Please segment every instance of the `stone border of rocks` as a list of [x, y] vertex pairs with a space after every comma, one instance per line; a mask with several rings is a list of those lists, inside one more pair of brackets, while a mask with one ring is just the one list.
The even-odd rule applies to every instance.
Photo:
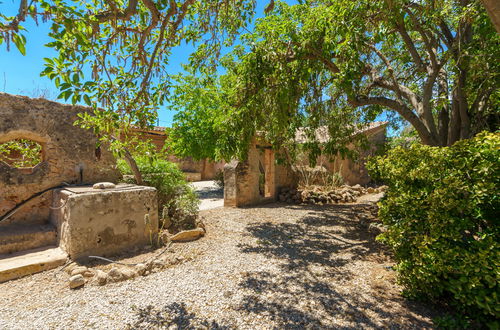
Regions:
[[113, 267], [107, 272], [97, 269], [96, 270], [74, 263], [70, 264], [64, 268], [67, 274], [70, 275], [68, 282], [70, 289], [75, 289], [83, 287], [87, 282], [94, 282], [101, 286], [110, 283], [125, 281], [140, 276], [145, 276], [169, 266], [175, 265], [185, 260], [183, 257], [177, 257], [174, 261], [169, 261], [165, 258], [160, 256], [174, 243], [187, 242], [196, 240], [204, 236], [206, 232], [204, 223], [200, 220], [196, 229], [181, 231], [173, 235], [166, 230], [162, 232], [160, 237], [165, 247], [163, 251], [151, 260], [146, 262], [128, 265], [122, 265]]
[[387, 186], [373, 187], [363, 187], [358, 184], [353, 186], [345, 185], [331, 189], [329, 189], [323, 186], [313, 186], [295, 189], [287, 188], [282, 188], [278, 196], [279, 201], [291, 204], [310, 204], [319, 205], [355, 202], [359, 196], [368, 194], [381, 193], [387, 191]]

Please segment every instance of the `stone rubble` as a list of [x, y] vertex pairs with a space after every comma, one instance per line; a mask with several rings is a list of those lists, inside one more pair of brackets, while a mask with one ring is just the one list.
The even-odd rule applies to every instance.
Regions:
[[69, 285], [70, 289], [75, 289], [81, 287], [85, 285], [85, 278], [80, 274], [76, 275], [75, 275], [69, 278]]
[[351, 203], [356, 201], [358, 197], [364, 195], [384, 192], [387, 190], [387, 186], [381, 186], [376, 188], [372, 187], [365, 188], [358, 184], [353, 186], [344, 185], [331, 189], [321, 186], [312, 186], [304, 188], [295, 189], [287, 188], [282, 188], [278, 196], [279, 201], [291, 204], [313, 204], [318, 205], [342, 203]]

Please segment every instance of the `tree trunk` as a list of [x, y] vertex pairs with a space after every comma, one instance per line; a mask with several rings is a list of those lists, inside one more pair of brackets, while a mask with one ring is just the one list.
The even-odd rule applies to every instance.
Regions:
[[135, 160], [130, 153], [127, 148], [124, 148], [124, 153], [125, 159], [127, 163], [130, 167], [134, 175], [136, 183], [139, 185], [143, 185], [143, 180], [142, 175], [139, 169]]

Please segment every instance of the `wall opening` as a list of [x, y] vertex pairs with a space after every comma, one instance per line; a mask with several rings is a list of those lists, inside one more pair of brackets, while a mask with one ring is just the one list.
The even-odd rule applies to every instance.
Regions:
[[43, 161], [43, 146], [39, 143], [35, 141], [27, 139], [16, 139], [1, 143], [0, 144], [0, 160], [10, 166], [10, 167], [29, 172], [31, 170], [37, 165]]
[[259, 196], [266, 198], [273, 197], [275, 190], [275, 185], [274, 178], [275, 174], [274, 157], [274, 153], [270, 147], [264, 147], [256, 146], [259, 150]]

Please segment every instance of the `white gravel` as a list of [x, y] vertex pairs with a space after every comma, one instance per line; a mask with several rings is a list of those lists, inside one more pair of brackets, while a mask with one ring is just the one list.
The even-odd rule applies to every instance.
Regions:
[[205, 237], [195, 242], [174, 245], [172, 254], [183, 254], [187, 261], [147, 276], [103, 286], [88, 285], [78, 290], [68, 290], [67, 275], [61, 271], [55, 279], [55, 270], [0, 284], [0, 329], [121, 329], [129, 327], [187, 329], [209, 328], [266, 329], [369, 328], [425, 328], [432, 327], [430, 310], [402, 298], [392, 270], [387, 267], [392, 265], [391, 258], [366, 230], [359, 226], [358, 217], [366, 213], [368, 209], [354, 205], [341, 205], [314, 207], [273, 204], [262, 207], [242, 209], [222, 208], [203, 212], [208, 231]]
[[200, 211], [223, 207], [224, 203], [223, 194], [224, 196], [223, 188], [218, 187], [213, 180], [211, 181], [206, 181], [192, 182], [191, 184], [195, 189], [197, 193], [200, 200], [200, 205], [199, 207]]

